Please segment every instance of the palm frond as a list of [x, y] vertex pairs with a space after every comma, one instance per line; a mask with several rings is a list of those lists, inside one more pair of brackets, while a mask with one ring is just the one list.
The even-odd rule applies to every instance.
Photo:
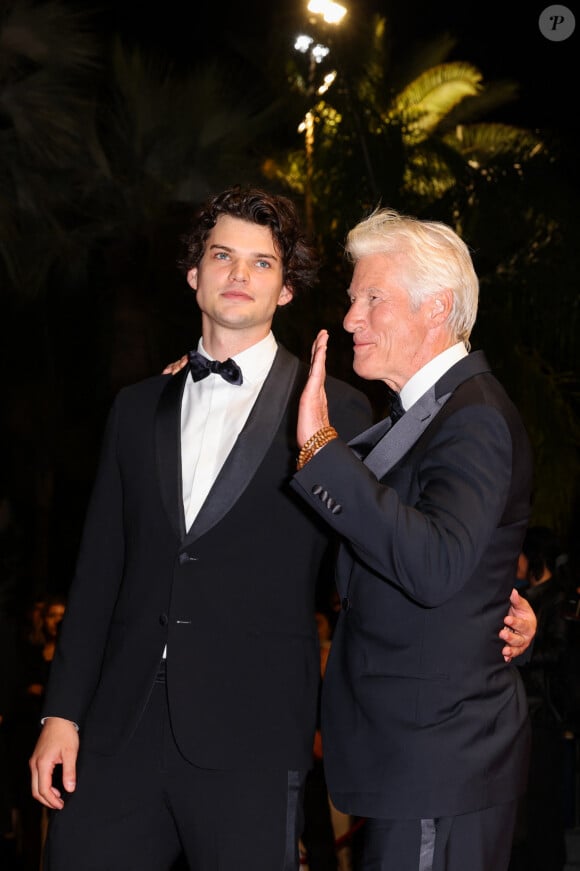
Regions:
[[467, 124], [492, 115], [493, 112], [518, 99], [520, 91], [519, 83], [509, 80], [486, 82], [483, 88], [474, 97], [468, 96], [452, 109], [442, 121], [440, 132], [453, 128], [460, 123]]
[[529, 161], [541, 155], [547, 154], [547, 148], [542, 138], [530, 130], [501, 123], [481, 123], [468, 125], [458, 125], [454, 130], [443, 137], [443, 141], [458, 151], [468, 159], [479, 166], [492, 164], [499, 159], [507, 157], [515, 164]]
[[391, 118], [400, 118], [411, 142], [418, 141], [433, 131], [447, 114], [464, 99], [477, 95], [481, 89], [482, 74], [475, 66], [461, 62], [443, 64], [425, 71], [396, 96], [389, 114]]
[[401, 92], [406, 86], [415, 81], [427, 70], [438, 67], [446, 62], [449, 56], [457, 44], [457, 39], [448, 33], [444, 32], [432, 38], [415, 42], [400, 60], [390, 78], [395, 92]]

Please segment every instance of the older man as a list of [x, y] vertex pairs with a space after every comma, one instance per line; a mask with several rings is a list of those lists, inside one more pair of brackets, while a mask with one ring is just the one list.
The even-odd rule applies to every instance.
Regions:
[[367, 818], [363, 871], [503, 871], [508, 865], [517, 798], [524, 786], [528, 752], [528, 726], [525, 694], [517, 670], [502, 653], [497, 633], [512, 591], [518, 555], [529, 518], [532, 469], [530, 446], [518, 412], [492, 373], [482, 352], [469, 353], [469, 338], [477, 313], [478, 280], [466, 245], [449, 227], [380, 209], [356, 226], [347, 237], [347, 251], [355, 265], [344, 326], [354, 337], [354, 369], [362, 378], [384, 381], [402, 407], [348, 444], [338, 438], [328, 412], [323, 378], [327, 333], [322, 330], [314, 345], [311, 375], [301, 400], [297, 437], [301, 450], [293, 487], [342, 539], [336, 577], [343, 604], [326, 675], [323, 699], [323, 737], [327, 777], [333, 800], [339, 809]]

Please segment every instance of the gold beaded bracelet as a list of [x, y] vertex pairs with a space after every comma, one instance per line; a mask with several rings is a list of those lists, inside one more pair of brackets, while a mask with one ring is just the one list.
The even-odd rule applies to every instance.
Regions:
[[297, 460], [297, 470], [302, 469], [305, 464], [311, 459], [318, 450], [334, 439], [338, 438], [338, 434], [336, 430], [333, 426], [325, 426], [320, 429], [311, 436], [305, 443], [299, 453]]

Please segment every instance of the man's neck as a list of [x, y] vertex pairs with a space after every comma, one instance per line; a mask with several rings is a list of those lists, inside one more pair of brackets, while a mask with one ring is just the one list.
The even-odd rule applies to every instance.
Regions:
[[399, 393], [403, 407], [407, 410], [437, 381], [460, 359], [468, 353], [464, 344], [457, 341], [455, 344], [445, 348], [421, 367], [404, 385]]
[[254, 329], [250, 331], [240, 330], [223, 329], [213, 324], [209, 325], [202, 324], [202, 338], [204, 350], [214, 359], [222, 361], [235, 356], [254, 346], [268, 336], [270, 332], [270, 324], [258, 330]]

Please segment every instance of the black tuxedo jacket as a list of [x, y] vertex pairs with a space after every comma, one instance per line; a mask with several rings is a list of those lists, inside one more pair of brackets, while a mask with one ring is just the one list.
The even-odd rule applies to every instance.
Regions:
[[[281, 347], [255, 406], [190, 531], [185, 531], [181, 489], [180, 408], [186, 373], [151, 378], [121, 391], [111, 412], [57, 653], [53, 661], [43, 714], [69, 718], [80, 725], [81, 743], [101, 753], [114, 754], [130, 739], [145, 706], [166, 644], [169, 709], [175, 737], [185, 757], [200, 767], [223, 768], [279, 765], [286, 769], [307, 768], [311, 760], [319, 671], [318, 643], [314, 618], [314, 592], [321, 561], [329, 541], [328, 530], [288, 487], [298, 452], [295, 438], [298, 401], [308, 369]], [[370, 423], [370, 404], [361, 393], [340, 381], [327, 380], [333, 418], [347, 439]]]
[[[518, 414], [479, 351], [461, 360], [391, 428], [387, 419], [348, 445], [339, 440], [329, 443], [296, 476], [293, 485], [344, 540], [338, 557], [337, 581], [343, 604], [324, 681], [322, 723], [326, 772], [332, 797], [338, 808], [358, 815], [388, 818], [435, 818], [469, 812], [511, 800], [523, 790], [528, 747], [527, 702], [516, 666], [504, 663], [498, 634], [505, 616], [530, 507], [531, 467], [530, 446]], [[363, 462], [356, 456], [364, 443], [374, 445]]]

